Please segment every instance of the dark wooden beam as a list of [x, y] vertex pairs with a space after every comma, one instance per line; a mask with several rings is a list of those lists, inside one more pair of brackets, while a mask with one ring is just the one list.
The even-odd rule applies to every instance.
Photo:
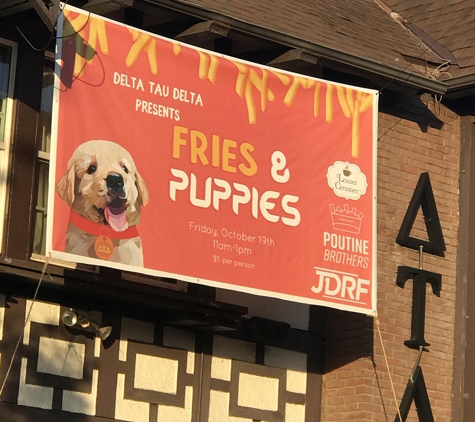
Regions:
[[29, 0], [30, 4], [34, 7], [40, 17], [49, 30], [51, 31], [55, 30], [57, 21], [59, 14], [59, 0], [50, 0], [46, 3], [45, 1], [41, 0]]
[[11, 1], [13, 0], [3, 0], [5, 1], [1, 3], [0, 8], [0, 18], [7, 16], [10, 16], [19, 13], [32, 8], [32, 6], [29, 2], [28, 0], [24, 0], [22, 3]]
[[229, 26], [216, 21], [205, 21], [194, 25], [175, 37], [176, 40], [185, 42], [197, 46], [205, 48], [213, 49], [214, 40], [227, 37], [230, 28]]
[[94, 13], [100, 14], [113, 12], [117, 10], [124, 9], [124, 8], [133, 6], [134, 0], [91, 0], [83, 6], [83, 9], [87, 10]]
[[319, 58], [315, 55], [302, 49], [293, 49], [285, 52], [268, 63], [269, 66], [275, 67], [281, 69], [314, 77], [322, 77], [322, 66], [320, 65]]
[[234, 30], [235, 29], [231, 29], [228, 34], [228, 38], [232, 40], [233, 44], [231, 54], [238, 57], [245, 53], [261, 50], [274, 50], [277, 48], [282, 48], [282, 46], [269, 41], [250, 36]]
[[304, 66], [313, 65], [313, 66], [317, 65], [318, 57], [302, 49], [293, 49], [286, 52], [268, 63], [270, 66], [280, 68], [286, 70], [293, 71]]

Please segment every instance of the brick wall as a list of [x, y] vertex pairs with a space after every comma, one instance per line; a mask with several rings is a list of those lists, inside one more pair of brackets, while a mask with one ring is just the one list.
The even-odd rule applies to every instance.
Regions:
[[[397, 398], [395, 402], [375, 322], [371, 318], [332, 310], [327, 325], [324, 383], [322, 402], [322, 421], [393, 421], [418, 353], [406, 347], [403, 342], [410, 339], [412, 292], [412, 281], [408, 280], [404, 290], [395, 285], [397, 266], [419, 267], [419, 252], [395, 244], [395, 240], [421, 173], [429, 172], [447, 250], [444, 259], [425, 254], [423, 269], [442, 274], [442, 290], [440, 299], [427, 289], [425, 339], [430, 345], [422, 357], [421, 363], [433, 413], [437, 422], [449, 422], [451, 418], [451, 403], [454, 344], [456, 257], [458, 227], [460, 136], [460, 117], [432, 99], [384, 92], [381, 96], [379, 120], [378, 173], [378, 318]], [[427, 239], [422, 216], [418, 215], [411, 236]], [[407, 421], [418, 421], [417, 415], [413, 404]]]

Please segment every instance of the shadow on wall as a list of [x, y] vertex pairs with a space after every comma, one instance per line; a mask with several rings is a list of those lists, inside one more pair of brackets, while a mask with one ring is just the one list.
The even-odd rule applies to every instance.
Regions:
[[362, 358], [373, 358], [374, 339], [373, 318], [360, 314], [332, 309], [328, 309], [327, 314], [325, 336], [324, 367], [324, 374], [331, 372], [350, 363]]
[[[429, 127], [438, 130], [442, 129], [444, 124], [442, 120], [428, 108], [429, 103], [433, 102], [435, 105], [435, 109], [437, 112], [437, 101], [429, 95], [424, 95], [420, 97], [416, 96], [410, 96], [386, 90], [380, 94], [379, 110], [380, 112], [391, 115], [398, 118], [411, 121], [417, 123], [417, 124], [422, 132], [426, 133]], [[384, 133], [383, 133], [380, 137], [384, 136]]]

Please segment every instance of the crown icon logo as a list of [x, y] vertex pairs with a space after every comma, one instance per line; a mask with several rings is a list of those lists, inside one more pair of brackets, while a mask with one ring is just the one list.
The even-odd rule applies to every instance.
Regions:
[[356, 234], [360, 234], [361, 225], [364, 215], [361, 211], [358, 215], [356, 208], [349, 209], [348, 205], [346, 203], [342, 208], [339, 206], [336, 207], [332, 204], [329, 205], [331, 211], [332, 223], [333, 229], [341, 231]]

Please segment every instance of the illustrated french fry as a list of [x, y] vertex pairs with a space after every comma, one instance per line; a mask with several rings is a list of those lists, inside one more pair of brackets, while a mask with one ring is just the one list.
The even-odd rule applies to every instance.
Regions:
[[275, 95], [273, 91], [269, 88], [268, 87], [267, 94], [267, 99], [272, 102], [273, 100], [274, 102], [275, 96]]
[[181, 50], [181, 44], [173, 42], [172, 45], [173, 45], [172, 49], [173, 47], [173, 53], [176, 57], [177, 56], [180, 54]]
[[350, 88], [346, 88], [346, 98], [348, 103], [349, 109], [351, 114], [353, 114], [355, 110], [355, 107], [353, 95], [353, 90]]
[[247, 74], [245, 73], [239, 73], [236, 83], [236, 92], [238, 93], [239, 97], [243, 98], [247, 81]]
[[87, 25], [88, 21], [88, 17], [89, 16], [80, 14], [74, 19], [69, 21], [74, 31], [73, 33], [69, 34], [64, 34], [65, 37], [73, 35], [74, 33], [79, 34], [81, 34], [85, 29]]
[[208, 73], [209, 69], [210, 59], [209, 55], [200, 51], [198, 51], [199, 56], [200, 60], [199, 65], [199, 79], [204, 80], [208, 78]]
[[357, 91], [357, 99], [360, 103], [361, 105], [363, 98], [363, 92], [361, 91]]
[[336, 86], [337, 94], [338, 99], [342, 110], [346, 118], [350, 118], [352, 113], [348, 104], [347, 99], [344, 88], [341, 86]]
[[63, 37], [67, 38], [70, 37], [67, 42], [75, 42], [75, 55], [73, 71], [74, 76], [79, 77], [84, 73], [86, 64], [91, 65], [97, 50], [98, 42], [104, 55], [109, 53], [105, 22], [91, 17], [87, 15], [79, 14], [73, 18], [74, 14], [67, 10], [64, 11], [65, 17], [63, 33]]
[[65, 18], [63, 24], [63, 37], [67, 38], [74, 34], [76, 32], [73, 26], [72, 25], [72, 19], [69, 18], [70, 14], [70, 13], [66, 14], [65, 13]]
[[244, 98], [247, 81], [249, 72], [248, 67], [238, 62], [232, 61], [231, 62], [237, 66], [239, 72], [236, 83], [236, 91], [238, 94], [240, 98]]
[[333, 120], [333, 93], [334, 87], [332, 84], [328, 83], [327, 82], [326, 99], [326, 112], [325, 121], [330, 124]]
[[71, 35], [75, 33], [75, 31], [70, 21], [66, 16], [63, 23], [63, 37], [67, 38], [71, 36]]
[[86, 45], [84, 52], [84, 57], [87, 62], [88, 65], [92, 65], [94, 56], [95, 56], [96, 52], [96, 51], [94, 48], [93, 49], [89, 43], [88, 45]]
[[219, 61], [218, 57], [214, 55], [210, 55], [210, 61], [208, 73], [207, 78], [214, 84], [215, 84], [217, 76]]
[[353, 158], [359, 158], [360, 152], [360, 106], [358, 100], [356, 100], [355, 105], [355, 111], [353, 115], [352, 126], [352, 148], [351, 153]]
[[140, 32], [136, 30], [132, 29], [129, 29], [130, 34], [131, 32], [132, 40], [135, 41], [136, 41], [140, 34]]
[[152, 74], [156, 75], [158, 72], [158, 64], [156, 48], [156, 40], [152, 38], [149, 42], [147, 46], [147, 53]]
[[90, 20], [89, 27], [89, 35], [86, 46], [84, 44], [84, 40], [82, 36], [76, 34], [76, 53], [78, 56], [77, 60], [78, 60], [76, 71], [77, 72], [76, 76], [83, 73], [83, 71], [79, 70], [79, 66], [82, 70], [84, 63], [83, 59], [87, 60], [87, 65], [92, 65], [94, 56], [95, 56], [97, 49], [98, 40], [103, 54], [108, 54], [109, 52], [106, 32], [105, 31], [105, 22], [94, 18]]
[[315, 84], [316, 81], [310, 80], [312, 79], [304, 78], [299, 77], [299, 82], [300, 80], [301, 85], [304, 89], [308, 89], [312, 88]]
[[100, 43], [102, 53], [106, 55], [110, 54], [109, 53], [109, 48], [106, 30], [105, 21], [95, 19], [96, 23], [97, 31], [97, 36], [99, 40], [99, 45]]
[[90, 22], [89, 42], [89, 47], [96, 51], [98, 36], [98, 32], [97, 19], [92, 19], [91, 24]]
[[[238, 71], [236, 82], [236, 91], [239, 96], [245, 100], [248, 111], [248, 119], [250, 124], [257, 124], [258, 112], [255, 98], [254, 88], [258, 90], [260, 94], [260, 107], [262, 111], [266, 110], [268, 101], [275, 101], [275, 94], [269, 86], [269, 78], [270, 72], [276, 74], [274, 71], [266, 69], [262, 69], [262, 75], [253, 68], [236, 61], [228, 59], [231, 62], [237, 67]], [[285, 78], [281, 78], [285, 81], [289, 80], [284, 74]]]
[[264, 111], [266, 110], [268, 91], [269, 93], [268, 84], [268, 75], [269, 77], [267, 70], [263, 69], [262, 68], [263, 76], [262, 74], [261, 94], [261, 110]]
[[314, 95], [314, 117], [317, 117], [319, 112], [319, 105], [321, 88], [321, 84], [320, 82], [316, 82], [315, 86]]
[[252, 68], [250, 68], [248, 72], [248, 77], [251, 82], [259, 91], [263, 91], [263, 77], [262, 77]]
[[140, 53], [144, 48], [150, 39], [150, 35], [145, 34], [141, 32], [130, 49], [125, 59], [125, 63], [127, 67], [131, 67], [136, 61]]
[[245, 97], [248, 110], [248, 115], [249, 123], [252, 124], [256, 124], [257, 122], [257, 112], [256, 108], [252, 91], [252, 83], [248, 80], [246, 84], [245, 91]]
[[366, 111], [372, 106], [373, 100], [373, 95], [371, 94], [369, 94], [363, 101], [360, 106], [359, 109], [360, 113], [362, 113]]
[[268, 86], [268, 74], [267, 70], [263, 69], [263, 76], [261, 77], [254, 69], [250, 68], [248, 74], [248, 81], [260, 91], [261, 95], [261, 108], [264, 112], [266, 108], [266, 100], [272, 101], [276, 98], [273, 92]]
[[242, 63], [232, 60], [231, 61], [238, 69], [240, 73], [247, 73], [247, 66]]
[[291, 107], [292, 106], [297, 94], [298, 90], [301, 85], [302, 81], [296, 76], [295, 76], [293, 81], [284, 98], [284, 103], [287, 107]]
[[80, 36], [77, 36], [75, 41], [76, 43], [76, 52], [75, 57], [73, 74], [77, 77], [81, 76], [83, 74], [86, 63], [86, 59], [83, 56], [83, 51], [84, 47], [83, 40]]
[[95, 55], [96, 51], [98, 36], [97, 38], [98, 34], [97, 19], [93, 19], [90, 23], [89, 40], [84, 52], [84, 57], [87, 61], [87, 65], [92, 65], [93, 59]]
[[290, 81], [290, 77], [286, 75], [276, 71], [272, 70], [272, 73], [276, 75], [285, 86], [289, 85]]

